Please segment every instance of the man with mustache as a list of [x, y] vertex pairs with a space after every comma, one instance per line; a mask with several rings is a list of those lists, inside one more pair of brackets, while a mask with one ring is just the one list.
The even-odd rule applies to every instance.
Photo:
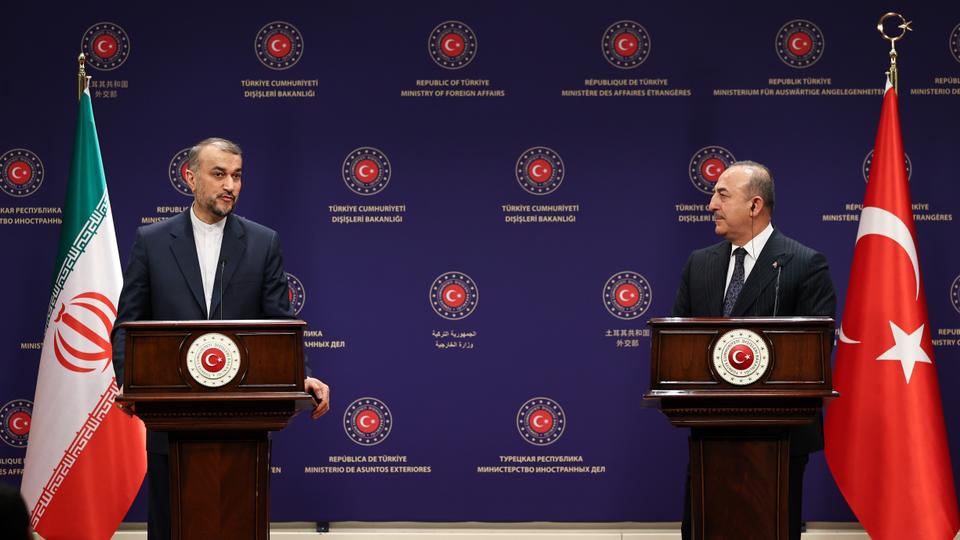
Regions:
[[[726, 240], [693, 252], [685, 265], [672, 313], [676, 317], [807, 316], [835, 317], [836, 298], [826, 259], [823, 255], [785, 236], [771, 226], [775, 199], [773, 177], [768, 167], [752, 161], [740, 161], [727, 168], [717, 180], [708, 210], [714, 214], [715, 233]], [[823, 449], [822, 419], [818, 418], [814, 423], [790, 428], [791, 454], [789, 469], [789, 535], [792, 540], [800, 540], [803, 476], [809, 453]], [[690, 521], [690, 480], [688, 471], [682, 531], [683, 539], [691, 538]]]
[[[190, 149], [185, 179], [194, 194], [194, 202], [186, 211], [167, 220], [139, 228], [124, 277], [113, 340], [114, 364], [118, 381], [123, 382], [125, 332], [119, 326], [121, 322], [144, 320], [255, 319], [292, 318], [278, 234], [270, 229], [233, 213], [242, 185], [242, 151], [235, 143], [221, 138], [208, 138]], [[148, 538], [166, 540], [170, 535], [170, 501], [167, 433], [147, 431], [148, 472]], [[315, 419], [329, 411], [329, 387], [319, 380], [307, 376], [304, 389], [317, 400], [311, 416]]]

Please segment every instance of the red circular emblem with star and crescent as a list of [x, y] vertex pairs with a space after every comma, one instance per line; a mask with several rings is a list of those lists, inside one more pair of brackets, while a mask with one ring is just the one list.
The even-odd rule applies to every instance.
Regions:
[[476, 55], [478, 47], [477, 37], [471, 28], [463, 22], [457, 21], [446, 21], [436, 26], [428, 37], [428, 52], [432, 60], [438, 65], [447, 69], [460, 69], [472, 62]]
[[614, 23], [607, 28], [603, 35], [602, 42], [602, 52], [606, 60], [613, 66], [623, 69], [632, 69], [643, 63], [649, 56], [651, 48], [650, 35], [644, 27], [635, 21], [623, 20]]
[[736, 161], [732, 153], [724, 147], [712, 145], [697, 150], [692, 157], [687, 171], [691, 182], [701, 192], [712, 195], [717, 181], [723, 172]]
[[191, 344], [187, 351], [186, 358], [187, 371], [196, 382], [203, 386], [211, 388], [221, 387], [233, 381], [240, 369], [240, 354], [239, 347], [233, 339], [221, 333], [211, 332], [199, 336]]
[[620, 319], [629, 320], [635, 319], [643, 315], [649, 308], [652, 302], [652, 289], [648, 280], [639, 273], [631, 271], [621, 271], [610, 277], [605, 283], [603, 289], [603, 297], [604, 305], [610, 314]]
[[454, 320], [460, 320], [470, 315], [476, 309], [479, 295], [476, 283], [467, 275], [461, 272], [452, 271], [443, 273], [435, 279], [431, 285], [429, 295], [431, 306], [436, 313], [445, 319]]
[[21, 148], [15, 148], [0, 155], [0, 188], [5, 193], [14, 197], [25, 197], [31, 195], [37, 191], [44, 179], [45, 169], [37, 154], [29, 150]]
[[113, 22], [99, 22], [88, 28], [82, 36], [81, 49], [84, 53], [86, 63], [93, 68], [103, 71], [109, 71], [119, 67], [128, 59], [130, 52], [130, 38], [123, 28]]
[[516, 178], [523, 189], [529, 193], [536, 195], [545, 195], [551, 193], [557, 189], [563, 181], [565, 173], [565, 167], [562, 159], [554, 150], [538, 145], [523, 152], [518, 159], [515, 168]]
[[777, 33], [776, 42], [776, 52], [779, 58], [787, 65], [796, 68], [805, 68], [814, 64], [822, 57], [825, 44], [823, 35], [818, 26], [808, 20], [796, 19], [785, 23]]
[[392, 168], [389, 160], [383, 152], [373, 147], [365, 146], [351, 151], [345, 158], [341, 168], [342, 177], [348, 188], [356, 194], [368, 196], [376, 194], [384, 190], [390, 181], [392, 173]]
[[566, 418], [563, 409], [555, 400], [545, 397], [536, 397], [525, 402], [518, 411], [516, 419], [516, 426], [523, 439], [530, 444], [538, 446], [544, 446], [552, 444], [562, 436], [566, 428]]
[[15, 399], [4, 404], [0, 409], [0, 440], [12, 447], [17, 448], [26, 448], [31, 425], [33, 402], [23, 399]]
[[389, 435], [393, 428], [393, 416], [386, 403], [379, 399], [372, 397], [364, 397], [355, 400], [348, 405], [343, 415], [343, 427], [348, 437], [355, 443], [362, 446], [372, 446], [383, 442]]
[[288, 299], [290, 304], [290, 308], [294, 316], [299, 316], [305, 305], [305, 289], [301, 280], [293, 274], [286, 273], [286, 277], [288, 288]]
[[258, 32], [255, 38], [255, 51], [258, 59], [265, 66], [274, 70], [285, 70], [291, 68], [301, 59], [304, 49], [304, 42], [302, 34], [294, 25], [284, 21], [274, 21], [263, 26]]
[[753, 331], [745, 329], [734, 329], [726, 332], [719, 337], [712, 351], [712, 355], [714, 371], [725, 381], [734, 385], [743, 386], [752, 384], [760, 379], [768, 370], [770, 363], [770, 355], [769, 348], [763, 337]]

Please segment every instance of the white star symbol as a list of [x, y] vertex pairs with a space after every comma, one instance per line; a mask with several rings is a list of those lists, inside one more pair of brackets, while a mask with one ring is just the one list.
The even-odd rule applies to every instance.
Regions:
[[909, 384], [915, 364], [921, 362], [932, 364], [932, 361], [921, 346], [924, 326], [923, 324], [909, 335], [894, 323], [890, 321], [891, 330], [896, 344], [876, 358], [879, 360], [893, 360], [901, 363], [906, 381]]

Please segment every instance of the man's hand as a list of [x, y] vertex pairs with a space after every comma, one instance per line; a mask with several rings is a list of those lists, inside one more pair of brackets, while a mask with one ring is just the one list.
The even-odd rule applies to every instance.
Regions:
[[305, 391], [313, 396], [316, 404], [316, 406], [311, 413], [311, 418], [315, 420], [329, 411], [330, 391], [329, 386], [317, 379], [312, 377], [307, 377], [304, 382]]

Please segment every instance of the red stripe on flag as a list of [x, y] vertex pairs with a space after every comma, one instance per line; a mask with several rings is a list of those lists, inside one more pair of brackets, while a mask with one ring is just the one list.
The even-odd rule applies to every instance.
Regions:
[[112, 404], [108, 413], [88, 441], [53, 496], [35, 527], [36, 531], [47, 540], [103, 540], [111, 537], [129, 509], [142, 483], [146, 468], [145, 431], [141, 421], [126, 415]]

